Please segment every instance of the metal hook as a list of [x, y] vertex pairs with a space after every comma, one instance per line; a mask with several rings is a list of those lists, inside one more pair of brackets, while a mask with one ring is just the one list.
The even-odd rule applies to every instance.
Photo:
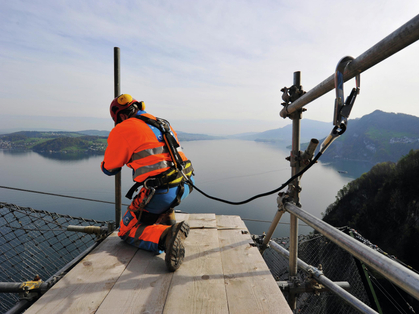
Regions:
[[334, 113], [334, 119], [333, 121], [334, 127], [329, 135], [325, 139], [321, 145], [319, 152], [322, 153], [329, 147], [331, 143], [346, 131], [348, 118], [356, 98], [360, 91], [360, 74], [355, 75], [356, 84], [356, 88], [353, 88], [350, 94], [344, 102], [344, 81], [343, 74], [345, 69], [348, 64], [354, 60], [354, 58], [350, 56], [346, 56], [339, 61], [336, 68], [334, 80], [335, 84], [336, 95]]
[[335, 103], [334, 120], [333, 122], [335, 126], [339, 128], [346, 129], [346, 126], [349, 115], [356, 98], [360, 91], [360, 74], [355, 75], [356, 84], [356, 88], [353, 88], [351, 92], [345, 102], [344, 97], [344, 83], [343, 74], [345, 69], [348, 64], [354, 60], [354, 58], [350, 56], [346, 56], [339, 61], [336, 68], [334, 80], [335, 84], [336, 96]]

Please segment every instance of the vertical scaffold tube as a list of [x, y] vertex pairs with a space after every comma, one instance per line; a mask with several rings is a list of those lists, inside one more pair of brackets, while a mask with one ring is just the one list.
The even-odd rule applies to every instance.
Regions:
[[[300, 163], [299, 159], [300, 151], [300, 133], [301, 111], [295, 111], [290, 117], [292, 120], [292, 145], [291, 158], [292, 176], [296, 175], [300, 170]], [[289, 250], [290, 254], [289, 263], [289, 277], [294, 279], [297, 274], [298, 245], [298, 218], [291, 214], [290, 217], [290, 245]], [[299, 178], [296, 178], [292, 183], [291, 189], [293, 193], [292, 197], [295, 204], [299, 204], [299, 197], [300, 187]], [[301, 79], [300, 72], [294, 72], [294, 86], [300, 87], [301, 83]], [[288, 301], [291, 309], [295, 309], [296, 305], [296, 300], [295, 295], [290, 293]]]
[[[121, 189], [121, 171], [115, 175], [115, 220], [116, 228], [119, 228], [119, 223], [121, 219], [122, 196]], [[120, 94], [120, 50], [118, 47], [114, 47], [114, 97], [118, 97]]]

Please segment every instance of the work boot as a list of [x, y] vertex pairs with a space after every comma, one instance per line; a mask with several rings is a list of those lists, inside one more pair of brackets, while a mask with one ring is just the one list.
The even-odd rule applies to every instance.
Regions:
[[189, 231], [189, 225], [187, 222], [183, 221], [172, 226], [166, 229], [163, 233], [160, 239], [159, 243], [164, 249], [166, 253], [165, 260], [166, 266], [169, 271], [173, 272], [179, 268], [183, 261], [185, 253], [183, 242], [188, 235]]
[[161, 215], [160, 220], [160, 224], [167, 225], [171, 226], [176, 224], [176, 222], [175, 213], [173, 208], [170, 208], [170, 209], [162, 214]]

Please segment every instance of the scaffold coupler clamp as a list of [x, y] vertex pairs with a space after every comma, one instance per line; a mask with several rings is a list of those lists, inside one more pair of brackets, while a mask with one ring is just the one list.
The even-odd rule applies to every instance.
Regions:
[[36, 276], [33, 281], [27, 281], [22, 283], [19, 288], [22, 292], [19, 292], [19, 298], [25, 300], [32, 300], [39, 297], [40, 296], [40, 292], [41, 284], [44, 282], [38, 277], [40, 276]]
[[259, 248], [260, 249], [262, 247], [264, 238], [265, 238], [266, 234], [264, 231], [262, 235], [256, 235], [254, 234], [251, 236], [253, 241], [254, 241], [254, 244], [251, 244], [251, 246], [255, 246]]
[[277, 202], [278, 211], [285, 211], [285, 203], [288, 202], [289, 202], [289, 198], [290, 196], [288, 191], [286, 192], [280, 192], [278, 193]]
[[[280, 104], [285, 107], [285, 109], [287, 112], [287, 116], [289, 115], [288, 110], [288, 106], [299, 98], [306, 93], [301, 85], [297, 86], [295, 85], [290, 86], [292, 87], [286, 88], [288, 87], [284, 87], [279, 91], [283, 92], [282, 97], [283, 102]], [[307, 110], [303, 108], [298, 114], [301, 114], [302, 111], [306, 111]]]

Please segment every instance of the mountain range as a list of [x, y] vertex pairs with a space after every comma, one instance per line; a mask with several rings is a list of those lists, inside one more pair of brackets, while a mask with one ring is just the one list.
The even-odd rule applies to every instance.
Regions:
[[[419, 149], [419, 118], [415, 116], [399, 113], [389, 113], [378, 110], [357, 119], [350, 119], [347, 124], [347, 128], [344, 134], [337, 138], [324, 153], [322, 157], [322, 161], [331, 161], [341, 159], [363, 161], [367, 161], [374, 164], [389, 161], [396, 162], [403, 156], [407, 155], [409, 151]], [[328, 123], [305, 119], [301, 120], [300, 143], [303, 150], [311, 138], [317, 138], [321, 144], [331, 131], [333, 127], [332, 123]], [[240, 134], [233, 137], [238, 139], [271, 142], [277, 142], [281, 144], [290, 145], [292, 136], [292, 125], [288, 125], [282, 128], [267, 131], [259, 133], [245, 134]]]
[[350, 120], [349, 119], [346, 132], [335, 141], [331, 145], [322, 156], [322, 160], [331, 160], [341, 159], [365, 161], [376, 163], [389, 161], [396, 162], [403, 156], [407, 155], [409, 151], [419, 149], [419, 118], [415, 116], [398, 113], [388, 113], [377, 110], [358, 119]]
[[[292, 125], [290, 124], [284, 127], [280, 128], [257, 133], [247, 133], [230, 136], [227, 138], [232, 138], [246, 140], [250, 140], [262, 142], [280, 142], [286, 145], [290, 145], [292, 142]], [[302, 119], [300, 125], [300, 142], [309, 142], [313, 138], [320, 138], [324, 137], [329, 134], [332, 129], [333, 125], [330, 123], [307, 119]]]

